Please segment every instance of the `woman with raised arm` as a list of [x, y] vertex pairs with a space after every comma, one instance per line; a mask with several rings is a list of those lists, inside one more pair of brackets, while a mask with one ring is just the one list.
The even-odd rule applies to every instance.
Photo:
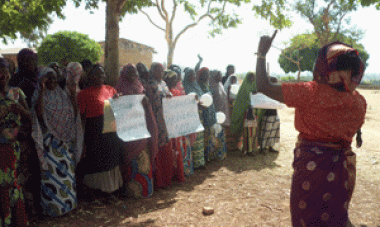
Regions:
[[285, 83], [281, 85], [271, 84], [266, 74], [265, 58], [277, 31], [271, 37], [265, 36], [260, 39], [257, 62], [257, 80], [259, 91], [272, 98], [295, 108], [295, 128], [300, 132], [294, 153], [294, 160], [293, 165], [294, 171], [291, 189], [290, 204], [293, 226], [348, 226], [348, 208], [355, 184], [355, 155], [351, 149], [352, 138], [364, 122], [366, 110], [366, 100], [355, 90], [364, 75], [364, 64], [358, 55], [357, 50], [341, 42], [336, 42], [326, 45], [319, 50], [313, 73], [314, 81], [303, 83]]

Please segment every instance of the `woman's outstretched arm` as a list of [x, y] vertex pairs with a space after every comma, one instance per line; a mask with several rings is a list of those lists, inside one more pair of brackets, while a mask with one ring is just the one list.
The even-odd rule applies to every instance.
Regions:
[[284, 102], [284, 99], [281, 85], [278, 85], [270, 83], [266, 70], [266, 55], [270, 48], [273, 40], [276, 36], [277, 30], [276, 30], [273, 35], [272, 37], [266, 36], [261, 37], [260, 39], [258, 51], [257, 56], [256, 72], [257, 76], [256, 75], [256, 80], [258, 91], [275, 100], [282, 102]]

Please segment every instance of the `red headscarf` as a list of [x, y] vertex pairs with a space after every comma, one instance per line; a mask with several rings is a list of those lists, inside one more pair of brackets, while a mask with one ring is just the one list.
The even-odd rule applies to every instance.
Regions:
[[[145, 139], [134, 141], [124, 143], [124, 149], [126, 153], [126, 159], [127, 163], [138, 156], [143, 149], [145, 149], [149, 142], [149, 146], [151, 154], [151, 158], [152, 164], [158, 152], [158, 130], [156, 121], [151, 106], [148, 101], [145, 110], [146, 121], [148, 130], [151, 136], [149, 139]], [[130, 64], [124, 66], [122, 70], [121, 75], [117, 83], [116, 88], [117, 92], [120, 92], [124, 95], [134, 95], [143, 94], [144, 88], [140, 81], [137, 78], [132, 82], [129, 77], [133, 72], [133, 70], [137, 70], [134, 65]]]
[[128, 65], [124, 66], [121, 72], [120, 77], [117, 83], [115, 88], [118, 92], [124, 94], [122, 95], [142, 94], [144, 90], [144, 88], [140, 81], [139, 82], [138, 77], [132, 82], [130, 78], [133, 73], [137, 73], [137, 77], [139, 75], [135, 66], [131, 64], [126, 64]]
[[357, 55], [359, 54], [357, 50], [348, 45], [341, 42], [335, 42], [326, 45], [319, 51], [317, 59], [314, 67], [313, 76], [315, 81], [322, 84], [337, 85], [335, 84], [344, 83], [346, 91], [350, 90], [348, 86], [345, 81], [344, 77], [349, 77], [352, 82], [357, 85], [359, 84], [363, 76], [365, 67], [363, 62], [360, 58], [360, 64], [358, 74], [351, 78], [351, 74], [346, 71], [337, 71], [337, 61], [338, 57], [344, 54], [349, 53], [354, 53]]

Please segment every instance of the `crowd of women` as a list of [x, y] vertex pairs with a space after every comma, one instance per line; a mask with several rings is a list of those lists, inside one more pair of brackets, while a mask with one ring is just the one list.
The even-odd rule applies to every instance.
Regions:
[[[30, 221], [34, 221], [39, 217], [56, 217], [67, 213], [76, 208], [79, 200], [92, 201], [99, 199], [107, 201], [120, 197], [146, 198], [152, 196], [154, 191], [170, 186], [173, 181], [182, 182], [196, 170], [203, 170], [208, 162], [225, 159], [228, 152], [241, 150], [249, 155], [268, 149], [273, 152], [273, 145], [279, 141], [279, 121], [276, 111], [255, 110], [250, 105], [250, 95], [257, 92], [254, 73], [248, 73], [237, 93], [232, 92], [230, 88], [239, 83], [232, 65], [228, 66], [224, 77], [220, 71], [201, 67], [202, 59], [199, 55], [199, 61], [195, 68], [188, 67], [184, 69], [184, 76], [180, 67], [172, 65], [166, 71], [161, 63], [152, 63], [149, 70], [143, 63], [125, 65], [121, 70], [120, 77], [115, 87], [105, 84], [104, 68], [85, 59], [81, 63], [73, 62], [60, 65], [54, 62], [46, 66], [38, 66], [38, 54], [27, 48], [20, 51], [17, 57], [18, 69], [8, 59], [0, 58], [1, 94], [0, 99], [1, 107], [0, 175], [1, 209], [0, 226], [27, 226]], [[104, 113], [104, 101], [112, 98], [116, 99], [123, 95], [145, 95], [142, 102], [150, 138], [124, 143], [115, 132], [103, 133]], [[194, 93], [198, 103], [198, 112], [204, 131], [176, 138], [169, 139], [163, 110], [162, 99], [185, 95]], [[207, 107], [199, 100], [205, 93], [213, 96], [213, 103]], [[216, 118], [217, 111], [225, 114], [226, 119], [222, 125], [218, 124]]]
[[[294, 153], [293, 172], [290, 203], [293, 226], [345, 226], [348, 222], [348, 209], [355, 184], [355, 155], [351, 149], [352, 138], [356, 134], [361, 145], [360, 129], [364, 122], [366, 109], [365, 99], [355, 90], [364, 75], [364, 65], [356, 50], [343, 43], [335, 42], [325, 46], [320, 50], [314, 69], [314, 81], [305, 83], [292, 83], [278, 84], [276, 79], [267, 75], [265, 57], [276, 34], [271, 37], [264, 36], [260, 39], [256, 69], [257, 75], [252, 72], [247, 74], [236, 94], [232, 88], [239, 80], [234, 74], [234, 67], [229, 65], [225, 76], [219, 71], [200, 67], [203, 59], [199, 56], [199, 61], [195, 68], [185, 68], [183, 80], [181, 68], [172, 64], [166, 71], [161, 63], [153, 63], [149, 69], [141, 62], [136, 65], [128, 64], [122, 68], [120, 77], [115, 87], [104, 84], [105, 76], [103, 66], [84, 60], [80, 63], [72, 62], [60, 67], [56, 62], [46, 67], [37, 67], [37, 54], [29, 49], [24, 49], [17, 55], [18, 67], [17, 71], [6, 59], [0, 58], [0, 193], [1, 197], [0, 212], [0, 226], [27, 226], [30, 220], [41, 215], [55, 217], [69, 212], [77, 207], [78, 199], [90, 201], [97, 199], [113, 200], [116, 196], [142, 198], [151, 197], [154, 191], [171, 186], [173, 181], [182, 182], [197, 169], [204, 169], [208, 162], [225, 159], [228, 152], [240, 150], [250, 156], [266, 150], [274, 152], [273, 145], [279, 141], [279, 120], [276, 110], [266, 110], [254, 109], [250, 104], [251, 95], [259, 91], [273, 99], [295, 108], [295, 128], [300, 132]], [[104, 104], [107, 99], [136, 94], [144, 94], [142, 102], [150, 138], [124, 143], [115, 132], [103, 133], [104, 115]], [[165, 120], [162, 99], [185, 95], [194, 93], [198, 103], [198, 112], [204, 131], [176, 138], [169, 139]], [[212, 95], [214, 103], [205, 106], [200, 97], [206, 94]], [[216, 112], [222, 112], [227, 117], [222, 126], [216, 121]]]

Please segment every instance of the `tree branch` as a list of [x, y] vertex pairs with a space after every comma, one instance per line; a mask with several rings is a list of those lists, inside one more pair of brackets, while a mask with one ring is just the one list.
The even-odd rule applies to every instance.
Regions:
[[212, 20], [213, 20], [214, 22], [215, 18], [209, 14], [205, 14], [201, 16], [198, 20], [198, 21], [188, 25], [177, 34], [175, 39], [173, 43], [174, 43], [175, 46], [180, 36], [184, 34], [185, 32], [191, 28], [197, 26], [199, 22], [207, 17], [208, 17]]
[[158, 0], [156, 0], [156, 4], [155, 5], [159, 13], [163, 20], [165, 20], [165, 16], [164, 16], [159, 3]]
[[334, 41], [339, 33], [340, 33], [341, 25], [343, 19], [347, 14], [347, 12], [343, 14], [339, 20], [338, 26], [336, 31], [335, 32], [334, 36], [333, 37]]
[[166, 32], [164, 28], [161, 27], [155, 23], [153, 21], [149, 15], [145, 12], [142, 10], [138, 10], [145, 15], [146, 15], [146, 16], [152, 25], [153, 25], [157, 28], [165, 32]]
[[173, 7], [172, 16], [170, 20], [170, 24], [172, 24], [174, 20], [176, 12], [177, 6], [177, 2], [176, 4], [175, 0], [173, 0]]
[[169, 22], [168, 21], [168, 13], [165, 8], [165, 0], [161, 0], [161, 9], [165, 15], [165, 21]]

